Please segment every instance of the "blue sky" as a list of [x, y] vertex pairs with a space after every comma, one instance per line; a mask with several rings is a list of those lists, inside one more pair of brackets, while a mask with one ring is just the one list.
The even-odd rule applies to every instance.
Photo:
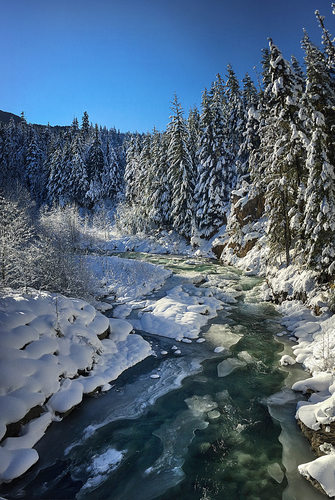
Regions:
[[0, 0], [2, 50], [0, 54], [0, 109], [18, 114], [24, 109], [28, 121], [35, 123], [69, 124], [75, 115], [80, 119], [86, 109], [92, 121], [109, 127], [114, 126], [123, 131], [147, 131], [153, 128], [164, 129], [169, 120], [171, 99], [176, 92], [186, 112], [194, 105], [199, 105], [202, 90], [210, 85], [218, 72], [225, 74], [226, 64], [231, 63], [240, 79], [247, 71], [256, 79], [253, 67], [259, 62], [261, 48], [267, 45], [267, 37], [271, 36], [287, 58], [294, 54], [300, 59], [304, 56], [299, 46], [304, 26], [314, 41], [319, 44], [320, 34], [314, 14], [316, 8], [326, 15], [326, 23], [331, 32], [335, 35], [335, 17], [331, 13], [330, 1], [322, 0], [189, 0]]

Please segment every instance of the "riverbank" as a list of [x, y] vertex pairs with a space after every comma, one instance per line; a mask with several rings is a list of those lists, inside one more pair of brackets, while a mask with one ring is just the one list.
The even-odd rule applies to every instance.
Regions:
[[[150, 380], [152, 394], [157, 394], [147, 402], [139, 391], [139, 400], [134, 399], [135, 415], [142, 414], [140, 408], [149, 408], [160, 396], [176, 387], [170, 377], [174, 370], [182, 370], [176, 380], [178, 386], [193, 370], [197, 371], [201, 370], [200, 360], [215, 358], [215, 373], [221, 381], [228, 381], [228, 390], [231, 398], [239, 400], [238, 391], [231, 392], [236, 381], [235, 377], [246, 383], [245, 370], [255, 369], [258, 379], [264, 368], [256, 348], [249, 344], [247, 330], [244, 326], [251, 324], [258, 344], [265, 330], [269, 329], [269, 338], [265, 343], [266, 349], [272, 349], [276, 359], [271, 370], [277, 370], [279, 356], [275, 355], [277, 350], [270, 340], [275, 335], [282, 335], [283, 329], [273, 317], [273, 307], [264, 303], [264, 307], [257, 304], [264, 293], [264, 287], [259, 278], [245, 275], [235, 269], [221, 266], [205, 259], [189, 258], [173, 256], [138, 254], [125, 254], [135, 260], [121, 259], [117, 266], [119, 257], [102, 256], [100, 260], [95, 256], [91, 256], [94, 267], [100, 272], [99, 277], [105, 278], [104, 290], [113, 291], [101, 308], [112, 307], [109, 321], [122, 321], [128, 323], [130, 329], [135, 327], [141, 339], [151, 349], [149, 361], [150, 370], [142, 380], [143, 389]], [[303, 486], [295, 477], [298, 461], [288, 468], [283, 461], [292, 491], [303, 491]], [[213, 394], [208, 412], [213, 411], [213, 417], [219, 410], [218, 423], [222, 420], [224, 406], [219, 397]], [[263, 476], [279, 477], [279, 470], [271, 458], [270, 462], [266, 460], [261, 467]], [[145, 267], [148, 279], [152, 286], [150, 296], [145, 297], [135, 294], [148, 292], [148, 284], [139, 278]], [[88, 426], [93, 435], [106, 425], [103, 420]], [[283, 431], [289, 426], [293, 441], [297, 442], [296, 431], [284, 418]], [[121, 451], [119, 456], [115, 451], [106, 457], [107, 463], [117, 456], [122, 464], [125, 456]], [[291, 317], [291, 325], [287, 324], [288, 330], [302, 317], [298, 310], [296, 315]], [[110, 288], [112, 283], [110, 276], [117, 277], [119, 282], [114, 291]], [[93, 458], [91, 474], [101, 470]], [[279, 412], [279, 421], [288, 410], [284, 405]], [[136, 278], [136, 273], [129, 276], [129, 270], [137, 267], [140, 272]], [[210, 424], [216, 422], [215, 418], [205, 416], [205, 422]], [[274, 385], [270, 392], [266, 391], [266, 395], [270, 395], [281, 387]], [[93, 478], [87, 491], [95, 491]], [[84, 454], [86, 443], [86, 437], [80, 446]], [[117, 394], [113, 388], [105, 395], [111, 394], [114, 398]], [[270, 483], [265, 487], [274, 492], [274, 484]], [[122, 283], [119, 276], [127, 276], [131, 277]], [[86, 399], [80, 408], [81, 413], [88, 403]], [[68, 417], [59, 425], [65, 429]], [[308, 457], [307, 448], [299, 456]], [[309, 499], [317, 498], [308, 490]], [[164, 368], [164, 358], [168, 364], [166, 374]], [[104, 471], [102, 482], [109, 479]], [[292, 415], [293, 397], [288, 418]], [[269, 322], [267, 327], [262, 321], [263, 317]], [[46, 436], [53, 435], [53, 426]], [[118, 359], [118, 347], [113, 354]], [[43, 450], [43, 446], [37, 443], [37, 449]], [[132, 338], [137, 336], [128, 332], [128, 337]], [[250, 488], [258, 490], [255, 482]], [[112, 274], [106, 273], [106, 269], [112, 269]], [[262, 322], [262, 328], [254, 326]], [[164, 264], [165, 268], [153, 264]], [[117, 471], [119, 465], [117, 460], [115, 465]], [[113, 364], [112, 356], [108, 364]], [[221, 321], [215, 320], [218, 314]], [[229, 381], [232, 376], [233, 386]], [[70, 450], [74, 444], [69, 443]], [[46, 462], [42, 459], [41, 466]], [[210, 327], [205, 327], [209, 321]], [[264, 374], [266, 380], [267, 368]], [[115, 466], [110, 463], [111, 469]]]
[[[223, 261], [234, 265], [248, 274], [260, 274], [266, 279], [262, 293], [264, 299], [276, 303], [279, 311], [283, 316], [282, 323], [287, 330], [280, 333], [281, 336], [287, 334], [293, 345], [292, 356], [286, 356], [280, 361], [284, 365], [293, 365], [298, 362], [311, 376], [310, 386], [305, 382], [294, 384], [292, 388], [308, 395], [309, 399], [298, 404], [296, 414], [297, 421], [303, 433], [310, 443], [317, 458], [307, 463], [301, 463], [298, 467], [299, 472], [319, 490], [330, 497], [335, 496], [335, 477], [334, 473], [335, 455], [335, 439], [332, 431], [335, 412], [335, 400], [333, 400], [333, 392], [335, 357], [335, 316], [329, 308], [331, 301], [331, 288], [317, 282], [317, 273], [308, 270], [302, 271], [295, 266], [270, 266], [267, 257], [266, 241], [264, 236], [259, 238], [245, 255], [238, 257], [231, 248], [221, 247], [220, 254]], [[316, 382], [321, 379], [328, 380], [321, 385]]]
[[[284, 375], [278, 368], [281, 347], [274, 341], [274, 335], [280, 331], [279, 318], [273, 306], [260, 300], [259, 278], [246, 276], [234, 269], [221, 266], [212, 261], [185, 258], [140, 255], [135, 258], [165, 261], [165, 266], [174, 271], [161, 288], [143, 301], [159, 302], [178, 286], [201, 307], [197, 314], [205, 313], [202, 302], [207, 299], [222, 301], [216, 317], [201, 314], [209, 322], [200, 329], [201, 344], [191, 338], [186, 342], [142, 331], [138, 332], [150, 343], [155, 355], [124, 373], [109, 391], [97, 399], [88, 399], [59, 425], [52, 426], [37, 447], [41, 458], [32, 471], [3, 491], [8, 498], [24, 494], [31, 499], [52, 498], [56, 491], [65, 498], [108, 498], [130, 500], [136, 488], [140, 499], [201, 498], [205, 495], [227, 500], [243, 494], [245, 498], [281, 498], [287, 484], [281, 464], [282, 448], [278, 440], [280, 430], [269, 416], [265, 400], [282, 387]], [[154, 310], [124, 309], [125, 304], [115, 304], [116, 314], [126, 314], [126, 322], [138, 321], [146, 314], [152, 314]], [[191, 309], [197, 304], [189, 303]]]

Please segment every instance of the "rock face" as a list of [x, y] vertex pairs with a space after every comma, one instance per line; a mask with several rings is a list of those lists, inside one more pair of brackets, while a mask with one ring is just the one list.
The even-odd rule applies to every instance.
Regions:
[[264, 210], [264, 198], [258, 194], [250, 199], [249, 186], [246, 182], [243, 187], [232, 193], [232, 206], [227, 225], [227, 232], [222, 239], [218, 238], [213, 242], [212, 251], [219, 260], [226, 247], [232, 249], [234, 254], [240, 258], [245, 257], [250, 250], [255, 246], [258, 240], [258, 235], [253, 226], [262, 217]]
[[219, 260], [224, 249], [226, 245], [226, 244], [217, 242], [219, 243], [213, 245], [212, 250], [212, 251], [217, 258]]
[[248, 223], [253, 222], [261, 218], [264, 210], [264, 199], [262, 196], [258, 195], [253, 198], [249, 199], [245, 203], [241, 203], [241, 200], [244, 200], [245, 196], [240, 196], [233, 194], [232, 198], [232, 202], [234, 206], [234, 214], [241, 227], [245, 226]]
[[315, 431], [309, 428], [298, 418], [297, 422], [301, 430], [304, 435], [309, 441], [313, 450], [318, 457], [325, 455], [325, 453], [320, 450], [320, 445], [326, 442], [331, 444], [335, 447], [335, 423], [324, 425], [321, 424], [320, 429]]

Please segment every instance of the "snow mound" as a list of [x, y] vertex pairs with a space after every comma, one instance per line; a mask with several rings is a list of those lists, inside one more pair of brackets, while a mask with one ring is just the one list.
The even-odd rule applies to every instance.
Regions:
[[197, 290], [193, 285], [189, 285], [184, 289], [181, 284], [168, 291], [167, 295], [143, 310], [143, 313], [139, 320], [133, 320], [134, 327], [146, 332], [180, 340], [185, 339], [193, 339], [199, 337], [200, 329], [207, 323], [209, 319], [216, 316], [216, 311], [222, 308], [222, 303], [211, 295], [209, 291], [204, 288], [200, 297]]
[[88, 264], [93, 270], [96, 277], [104, 284], [103, 289], [105, 294], [111, 293], [115, 294], [117, 299], [123, 301], [132, 300], [149, 293], [159, 288], [172, 273], [172, 272], [159, 265], [155, 265], [150, 263], [132, 259], [121, 258], [116, 256], [91, 256], [87, 256]]
[[322, 487], [326, 493], [330, 497], [335, 497], [335, 455], [325, 455], [327, 456], [322, 456], [311, 462], [299, 465], [298, 468], [300, 474], [307, 478], [312, 478], [316, 480]]
[[280, 365], [283, 366], [293, 365], [297, 362], [289, 355], [283, 355], [280, 360]]
[[39, 409], [41, 416], [21, 428], [20, 436], [5, 439], [0, 446], [0, 482], [10, 481], [27, 471], [38, 459], [37, 451], [31, 449], [41, 438], [56, 415], [66, 413], [82, 402], [84, 394], [92, 392], [97, 389], [106, 389], [109, 382], [115, 379], [126, 369], [132, 366], [152, 353], [150, 344], [138, 335], [131, 334], [133, 326], [125, 320], [107, 318], [85, 301], [31, 290], [29, 294], [7, 291], [2, 297], [0, 303], [0, 376], [1, 380], [0, 397], [0, 440], [5, 437], [7, 425], [21, 421], [33, 408]]

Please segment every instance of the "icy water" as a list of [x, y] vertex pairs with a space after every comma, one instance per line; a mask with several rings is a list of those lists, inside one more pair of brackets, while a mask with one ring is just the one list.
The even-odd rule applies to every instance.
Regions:
[[[284, 386], [303, 375], [299, 369], [279, 369], [278, 362], [283, 350], [290, 352], [290, 345], [276, 341], [275, 334], [282, 330], [274, 306], [260, 301], [257, 291], [258, 278], [244, 276], [235, 269], [220, 266], [210, 260], [190, 261], [184, 258], [135, 254], [125, 256], [165, 265], [175, 273], [154, 296], [160, 298], [171, 287], [195, 275], [216, 274], [231, 289], [243, 291], [236, 304], [227, 305], [203, 330], [204, 343], [178, 344], [183, 356], [177, 357], [171, 351], [174, 341], [146, 334], [158, 356], [147, 359], [122, 375], [108, 393], [87, 400], [60, 423], [55, 423], [36, 447], [41, 460], [24, 478], [4, 489], [2, 493], [6, 498], [112, 500], [194, 500], [277, 499], [316, 500], [323, 497], [295, 472], [297, 463], [309, 461], [313, 457], [306, 442], [296, 427], [294, 413], [297, 397]], [[229, 351], [218, 354], [213, 353], [215, 345], [230, 345]], [[152, 373], [160, 373], [160, 379], [149, 378]], [[162, 348], [170, 352], [168, 356], [160, 355]]]

